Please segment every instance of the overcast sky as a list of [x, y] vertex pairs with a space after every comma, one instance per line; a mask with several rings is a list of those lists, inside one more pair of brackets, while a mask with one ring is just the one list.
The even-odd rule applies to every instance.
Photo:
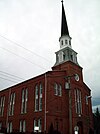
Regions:
[[[8, 87], [22, 81], [38, 75], [47, 71], [51, 70], [51, 68], [55, 63], [55, 52], [59, 50], [59, 40], [61, 29], [61, 4], [60, 0], [0, 0], [0, 90]], [[64, 4], [69, 31], [70, 35], [72, 38], [72, 47], [78, 54], [78, 60], [79, 64], [83, 67], [83, 75], [85, 83], [91, 88], [93, 98], [96, 98], [96, 101], [100, 101], [100, 43], [100, 0], [64, 0]]]

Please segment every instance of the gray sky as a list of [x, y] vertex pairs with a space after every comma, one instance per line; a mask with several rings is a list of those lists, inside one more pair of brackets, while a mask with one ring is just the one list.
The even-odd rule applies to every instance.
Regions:
[[[0, 90], [8, 87], [22, 81], [38, 75], [47, 71], [51, 70], [51, 68], [55, 62], [55, 53], [59, 48], [59, 41], [61, 25], [61, 4], [60, 0], [4, 0], [0, 0]], [[100, 98], [100, 86], [99, 82], [100, 76], [100, 0], [64, 0], [64, 4], [69, 30], [70, 35], [72, 38], [72, 47], [78, 54], [78, 60], [79, 64], [83, 67], [83, 74], [84, 80], [89, 87], [91, 88], [92, 92], [93, 98]], [[6, 74], [7, 73], [18, 76], [16, 77]], [[18, 78], [18, 77], [24, 78], [22, 80]], [[17, 82], [11, 82], [15, 80]]]

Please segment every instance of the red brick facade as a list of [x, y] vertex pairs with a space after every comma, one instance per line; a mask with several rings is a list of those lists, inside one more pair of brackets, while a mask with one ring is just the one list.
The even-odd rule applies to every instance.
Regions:
[[[91, 102], [91, 98], [88, 99], [88, 102], [86, 102], [86, 96], [90, 96], [90, 89], [84, 84], [83, 79], [82, 72], [82, 68], [78, 66], [71, 62], [67, 62], [60, 65], [53, 67], [53, 70], [45, 73], [45, 74], [36, 77], [19, 84], [9, 88], [2, 91], [0, 91], [0, 97], [5, 96], [4, 108], [3, 115], [0, 116], [0, 123], [2, 123], [2, 128], [6, 129], [9, 122], [12, 122], [12, 130], [10, 131], [20, 131], [20, 121], [25, 120], [25, 132], [29, 132], [31, 133], [34, 129], [34, 120], [37, 119], [35, 120], [41, 119], [41, 131], [44, 132], [44, 131], [48, 132], [49, 129], [51, 124], [53, 124], [54, 129], [59, 131], [64, 134], [66, 134], [70, 133], [70, 125], [72, 125], [72, 134], [74, 134], [74, 128], [75, 126], [79, 126], [79, 131], [83, 131], [80, 133], [84, 134], [88, 133], [90, 128], [92, 128], [92, 115]], [[35, 87], [36, 85], [40, 85], [41, 82], [42, 86], [42, 109], [40, 112], [39, 110], [35, 111]], [[80, 115], [76, 113], [75, 106], [76, 108], [75, 99], [75, 89], [79, 89], [81, 92], [82, 112]], [[21, 113], [22, 101], [22, 90], [26, 88], [28, 92], [27, 96], [26, 113]], [[14, 111], [13, 115], [9, 115], [10, 99], [10, 95], [15, 92], [15, 98]], [[75, 80], [74, 77], [70, 78], [70, 89], [65, 89], [65, 84], [67, 80], [65, 77], [70, 76], [74, 74], [78, 74], [80, 78], [79, 82]], [[61, 94], [59, 95], [55, 94], [55, 90], [54, 85], [56, 83], [61, 85]], [[69, 115], [71, 111], [71, 121], [70, 123]], [[69, 100], [70, 98], [71, 100], [71, 106], [69, 106]], [[71, 96], [69, 99], [69, 92], [70, 90]]]

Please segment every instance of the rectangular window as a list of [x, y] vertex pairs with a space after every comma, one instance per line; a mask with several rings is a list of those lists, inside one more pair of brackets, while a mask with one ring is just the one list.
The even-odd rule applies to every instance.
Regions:
[[42, 132], [42, 122], [41, 118], [37, 120], [39, 121], [38, 122], [39, 132]]
[[76, 113], [80, 115], [82, 114], [82, 109], [81, 96], [81, 91], [77, 89], [75, 91], [75, 101]]
[[27, 112], [27, 107], [28, 95], [28, 89], [23, 89], [22, 92], [22, 99], [21, 112], [23, 114]]
[[14, 114], [14, 110], [15, 98], [15, 93], [11, 93], [10, 97], [9, 108], [9, 116], [13, 115]]
[[38, 123], [36, 119], [34, 119], [34, 132], [36, 132], [36, 128], [38, 127]]
[[8, 122], [7, 129], [7, 133], [12, 133], [12, 122]]
[[21, 120], [20, 123], [20, 132], [26, 132], [26, 121], [25, 120]]
[[5, 96], [1, 96], [3, 97], [0, 97], [0, 116], [3, 116], [4, 110], [5, 98]]
[[35, 118], [34, 122], [34, 132], [42, 132], [42, 122], [41, 118], [37, 120]]

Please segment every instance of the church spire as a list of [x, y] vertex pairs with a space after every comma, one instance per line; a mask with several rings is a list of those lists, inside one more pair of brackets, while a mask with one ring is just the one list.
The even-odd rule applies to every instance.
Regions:
[[62, 3], [62, 14], [61, 27], [61, 36], [66, 35], [70, 36], [69, 35], [69, 32], [67, 24], [65, 12], [63, 2], [63, 0], [61, 1]]
[[67, 23], [65, 12], [64, 7], [63, 0], [61, 1], [62, 3], [62, 12], [61, 25], [61, 35], [59, 39], [60, 45], [61, 50], [62, 49], [66, 47], [70, 47], [71, 49], [71, 37], [70, 37]]
[[65, 12], [63, 2], [63, 0], [61, 1], [62, 3], [62, 11], [61, 26], [61, 35], [59, 39], [60, 50], [56, 52], [56, 61], [55, 66], [60, 64], [64, 64], [62, 63], [70, 61], [78, 65], [77, 58], [77, 54], [72, 48], [71, 43], [71, 39], [73, 38], [70, 37], [68, 28], [67, 23]]

